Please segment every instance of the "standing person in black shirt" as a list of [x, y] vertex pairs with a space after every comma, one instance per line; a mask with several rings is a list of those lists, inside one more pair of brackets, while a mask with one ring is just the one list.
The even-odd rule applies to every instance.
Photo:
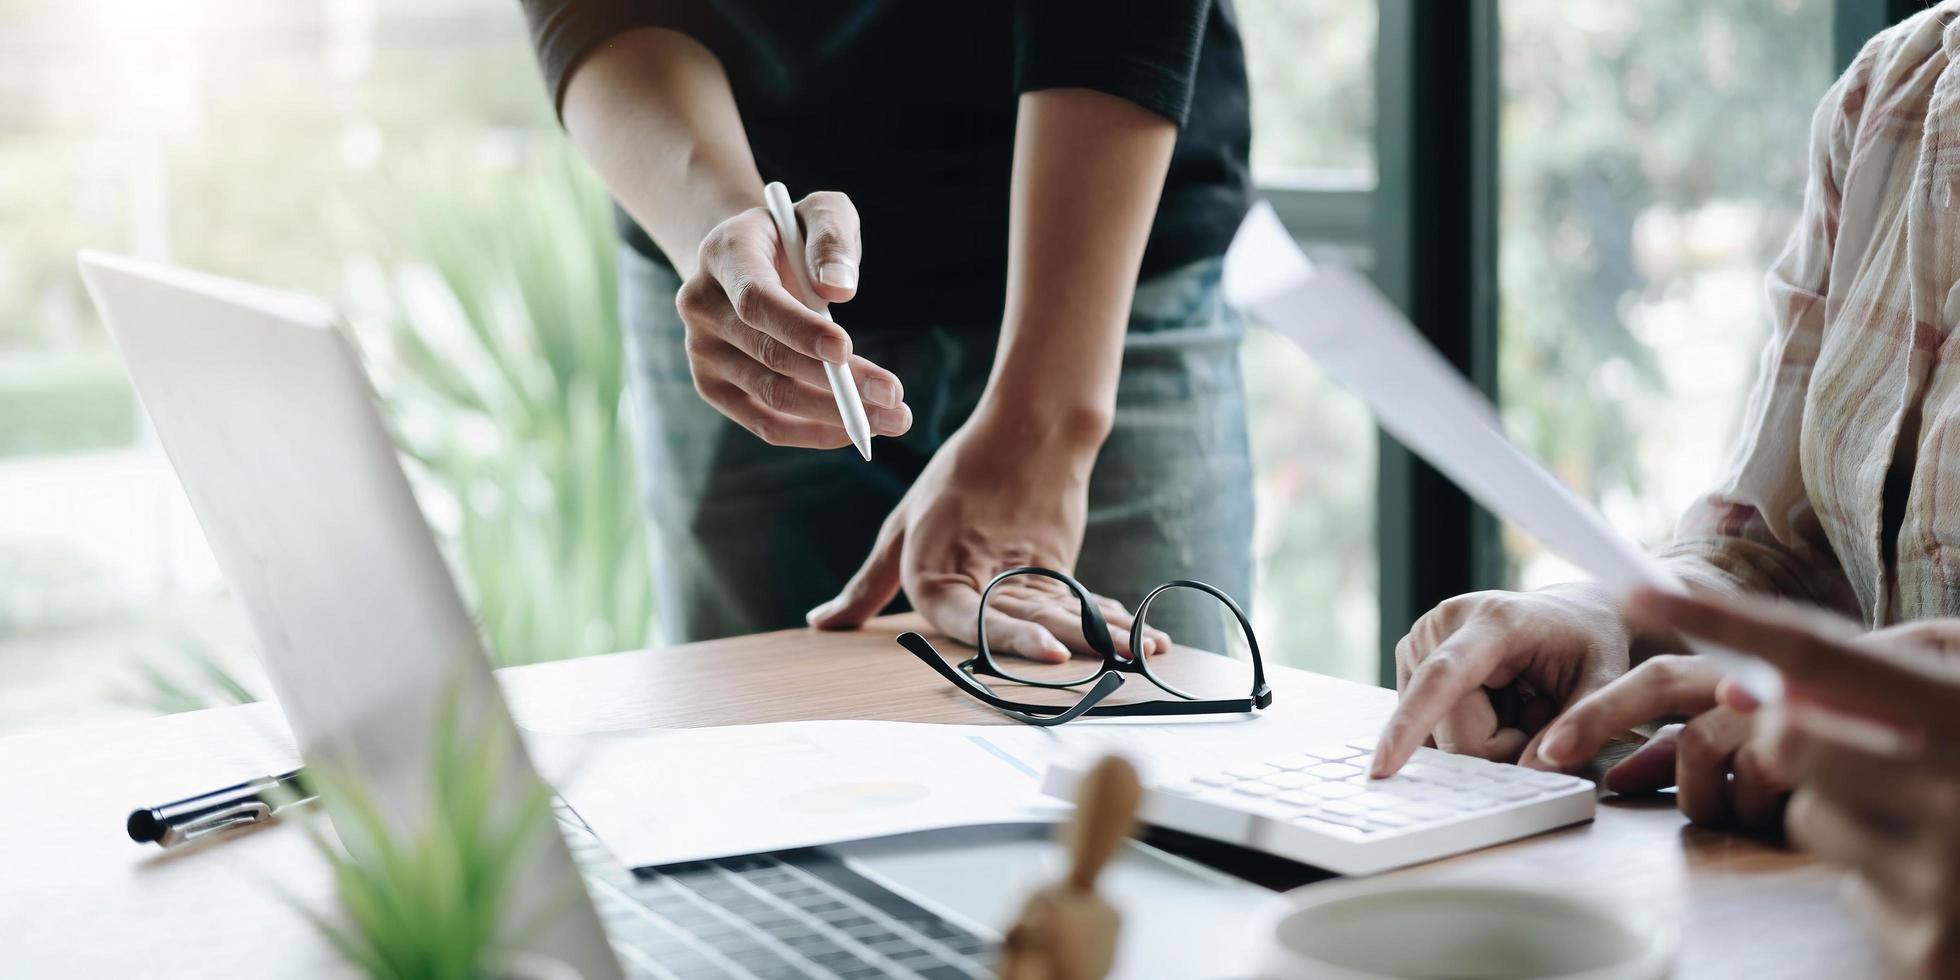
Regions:
[[[1238, 351], [1243, 325], [1219, 300], [1220, 258], [1248, 203], [1246, 79], [1230, 0], [523, 0], [547, 81], [569, 135], [619, 203], [624, 317], [662, 624], [675, 642], [810, 624], [853, 629], [904, 593], [939, 631], [972, 642], [980, 588], [999, 570], [1027, 563], [1074, 570], [1094, 590], [1135, 601], [1146, 586], [1175, 576], [1205, 579], [1243, 599], [1250, 585], [1251, 479]], [[1033, 586], [995, 594], [987, 630], [995, 649], [1055, 662], [1084, 647], [1071, 598]], [[760, 190], [767, 179], [799, 191], [809, 273], [839, 323], [814, 315], [793, 298]], [[850, 363], [877, 436], [874, 463], [850, 453], [820, 362]], [[1178, 638], [1205, 645], [1215, 624], [1171, 618], [1136, 644], [1151, 653]], [[1128, 648], [1130, 617], [1106, 601], [1118, 646]]]

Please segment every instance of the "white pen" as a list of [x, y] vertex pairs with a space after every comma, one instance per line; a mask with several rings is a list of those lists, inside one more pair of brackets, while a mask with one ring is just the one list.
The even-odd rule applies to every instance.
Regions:
[[[791, 271], [797, 298], [816, 313], [832, 320], [826, 303], [815, 293], [807, 271], [803, 237], [788, 191], [781, 182], [771, 182], [764, 187], [765, 201], [779, 234], [785, 254], [785, 264]], [[867, 462], [871, 459], [871, 428], [849, 365], [823, 361], [823, 366], [844, 427], [853, 444]]]

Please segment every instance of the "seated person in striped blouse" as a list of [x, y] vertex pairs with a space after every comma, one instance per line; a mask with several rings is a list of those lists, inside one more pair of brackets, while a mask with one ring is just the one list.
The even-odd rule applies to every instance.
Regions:
[[[1718, 489], [1684, 515], [1666, 557], [1683, 577], [1735, 617], [1744, 598], [1765, 595], [1857, 619], [1863, 643], [1893, 658], [1921, 659], [1927, 635], [1960, 636], [1960, 320], [1960, 40], [1960, 0], [1946, 0], [1873, 39], [1823, 99], [1814, 117], [1803, 217], [1767, 280], [1775, 321], [1732, 470]], [[1679, 808], [1696, 823], [1781, 831], [1792, 781], [1815, 780], [1819, 798], [1838, 792], [1827, 773], [1853, 774], [1855, 760], [1756, 737], [1747, 706], [1718, 699], [1719, 674], [1679, 651], [1678, 632], [1698, 632], [1669, 614], [1627, 617], [1611, 595], [1576, 583], [1529, 593], [1490, 592], [1457, 597], [1422, 617], [1397, 647], [1400, 705], [1384, 731], [1373, 771], [1391, 774], [1428, 738], [1446, 750], [1565, 770], [1587, 763], [1606, 741], [1634, 726], [1667, 716], [1692, 716], [1684, 725], [1671, 725], [1605, 775], [1609, 788], [1639, 792], [1676, 785]], [[1919, 860], [1911, 892], [1923, 916], [1949, 925], [1915, 941], [1946, 950], [1960, 912], [1943, 892], [1960, 880], [1960, 867], [1948, 860]], [[1912, 771], [1953, 799], [1957, 742], [1939, 764], [1935, 745], [1884, 771]], [[1960, 848], [1960, 820], [1937, 808], [1933, 826], [1943, 854]], [[1960, 718], [1960, 686], [1927, 683], [1927, 699]], [[1793, 817], [1801, 843], [1822, 841]], [[1877, 851], [1902, 855], [1903, 835]], [[1858, 861], [1847, 844], [1825, 853]]]

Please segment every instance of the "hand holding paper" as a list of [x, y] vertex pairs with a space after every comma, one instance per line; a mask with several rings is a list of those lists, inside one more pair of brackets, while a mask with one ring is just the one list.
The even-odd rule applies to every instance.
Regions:
[[[1258, 205], [1245, 220], [1227, 255], [1224, 284], [1228, 300], [1301, 346], [1320, 366], [1368, 403], [1379, 424], [1493, 513], [1532, 534], [1551, 551], [1589, 571], [1612, 594], [1621, 595], [1638, 586], [1680, 592], [1685, 586], [1672, 570], [1620, 535], [1592, 508], [1506, 438], [1492, 404], [1448, 364], [1373, 287], [1347, 268], [1312, 263], [1299, 249], [1267, 204]], [[1393, 772], [1446, 714], [1494, 679], [1475, 662], [1444, 659], [1408, 683], [1404, 701], [1388, 725], [1377, 755], [1377, 772]], [[1764, 698], [1774, 697], [1775, 677], [1755, 664], [1747, 683]]]

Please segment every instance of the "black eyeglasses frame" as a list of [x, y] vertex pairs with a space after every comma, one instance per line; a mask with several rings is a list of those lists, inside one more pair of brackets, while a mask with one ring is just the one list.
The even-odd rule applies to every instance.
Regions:
[[[1089, 591], [1066, 573], [1039, 566], [1021, 566], [1001, 572], [982, 591], [976, 623], [977, 653], [954, 667], [922, 635], [909, 631], [896, 638], [898, 643], [965, 693], [1016, 720], [1038, 727], [1058, 726], [1079, 717], [1151, 717], [1254, 712], [1271, 706], [1272, 694], [1263, 669], [1263, 661], [1249, 617], [1229, 595], [1206, 583], [1183, 579], [1171, 581], [1152, 589], [1137, 606], [1132, 636], [1144, 635], [1149, 608], [1165, 591], [1182, 588], [1198, 590], [1220, 601], [1237, 619], [1247, 641], [1253, 670], [1252, 692], [1245, 698], [1205, 699], [1167, 683], [1150, 669], [1147, 656], [1121, 654], [1115, 647], [1106, 621]], [[1096, 671], [1075, 680], [1051, 681], [1021, 676], [998, 665], [987, 641], [984, 621], [991, 594], [1007, 580], [1026, 575], [1046, 577], [1062, 584], [1078, 599], [1084, 641], [1102, 660]], [[1018, 685], [1060, 690], [1092, 685], [1074, 705], [1035, 704], [1003, 697], [978, 678], [993, 677]], [[1123, 686], [1126, 674], [1138, 674], [1175, 699], [1104, 705], [1104, 700]]]

